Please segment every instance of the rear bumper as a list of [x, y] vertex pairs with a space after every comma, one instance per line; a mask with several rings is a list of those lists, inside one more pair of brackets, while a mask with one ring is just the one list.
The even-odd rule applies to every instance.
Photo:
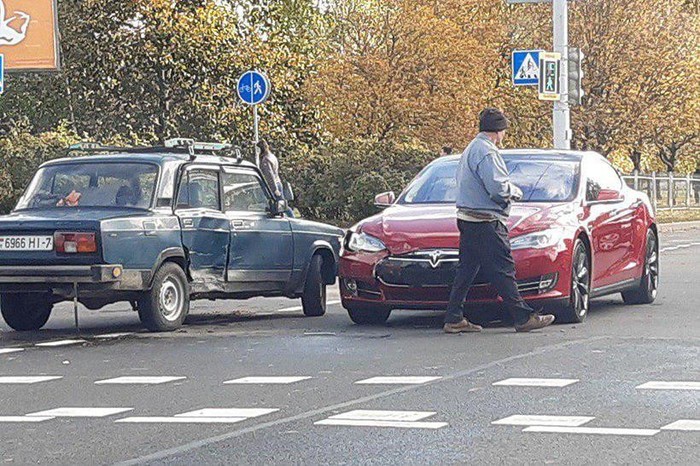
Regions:
[[151, 270], [132, 270], [124, 269], [120, 264], [106, 264], [108, 265], [26, 266], [0, 266], [0, 292], [30, 292], [49, 289], [55, 291], [71, 289], [75, 283], [81, 290], [104, 291], [118, 290], [135, 291], [147, 289], [150, 283]]

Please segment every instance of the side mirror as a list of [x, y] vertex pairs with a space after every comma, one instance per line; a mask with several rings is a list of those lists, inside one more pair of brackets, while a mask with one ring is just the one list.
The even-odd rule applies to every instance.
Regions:
[[375, 196], [374, 205], [379, 208], [386, 208], [390, 206], [395, 202], [396, 198], [395, 194], [392, 190], [388, 192], [382, 193]]
[[290, 183], [286, 182], [284, 185], [283, 194], [285, 199], [289, 202], [293, 202], [295, 199], [295, 195], [292, 187]]
[[276, 200], [271, 202], [270, 214], [274, 215], [280, 215], [284, 213], [289, 209], [289, 205], [287, 201], [283, 199], [281, 200]]
[[620, 191], [612, 189], [601, 189], [598, 194], [597, 200], [602, 201], [611, 201], [620, 199], [620, 195], [621, 195]]

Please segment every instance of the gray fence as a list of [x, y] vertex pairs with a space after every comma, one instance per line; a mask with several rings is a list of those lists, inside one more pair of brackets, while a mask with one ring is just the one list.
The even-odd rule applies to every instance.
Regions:
[[693, 175], [676, 175], [672, 173], [658, 173], [654, 172], [650, 174], [643, 174], [635, 173], [631, 175], [626, 175], [622, 177], [630, 187], [644, 192], [648, 195], [656, 210], [700, 208], [700, 177]]

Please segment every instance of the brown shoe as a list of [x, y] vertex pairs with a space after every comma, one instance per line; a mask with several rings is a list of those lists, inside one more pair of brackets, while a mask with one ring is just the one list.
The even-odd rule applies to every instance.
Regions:
[[528, 332], [546, 327], [552, 324], [555, 320], [555, 316], [551, 315], [545, 315], [531, 314], [528, 320], [523, 324], [519, 325], [515, 325], [516, 332]]
[[456, 323], [445, 323], [443, 328], [444, 332], [449, 334], [466, 333], [474, 333], [482, 331], [482, 327], [478, 325], [472, 323], [467, 320], [468, 319], [464, 319], [460, 322]]

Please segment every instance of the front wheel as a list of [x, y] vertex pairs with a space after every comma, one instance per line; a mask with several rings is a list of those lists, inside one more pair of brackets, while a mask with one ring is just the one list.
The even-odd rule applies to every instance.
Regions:
[[570, 290], [570, 296], [568, 302], [559, 314], [560, 320], [567, 323], [578, 323], [583, 322], [588, 313], [590, 302], [590, 295], [591, 273], [590, 261], [586, 247], [580, 239], [577, 239], [574, 245], [572, 260], [572, 266]]
[[623, 301], [627, 304], [649, 304], [654, 302], [657, 294], [659, 282], [659, 264], [658, 241], [656, 234], [652, 229], [649, 229], [647, 234], [644, 270], [639, 286], [635, 289], [622, 292]]
[[3, 293], [0, 297], [0, 309], [5, 322], [13, 329], [19, 331], [25, 331], [38, 330], [44, 326], [48, 320], [52, 311], [53, 305], [49, 298], [43, 295], [25, 294]]
[[147, 329], [154, 332], [173, 331], [181, 327], [189, 311], [189, 294], [187, 278], [181, 267], [174, 263], [167, 262], [156, 272], [151, 290], [146, 292], [138, 301], [138, 311], [141, 322]]
[[323, 316], [326, 312], [326, 301], [327, 294], [326, 285], [323, 280], [322, 273], [323, 259], [320, 255], [316, 254], [312, 258], [307, 275], [302, 298], [302, 306], [304, 315], [310, 317]]
[[350, 319], [356, 324], [363, 325], [375, 325], [384, 324], [387, 320], [392, 312], [391, 309], [376, 308], [370, 307], [351, 307], [346, 307]]

